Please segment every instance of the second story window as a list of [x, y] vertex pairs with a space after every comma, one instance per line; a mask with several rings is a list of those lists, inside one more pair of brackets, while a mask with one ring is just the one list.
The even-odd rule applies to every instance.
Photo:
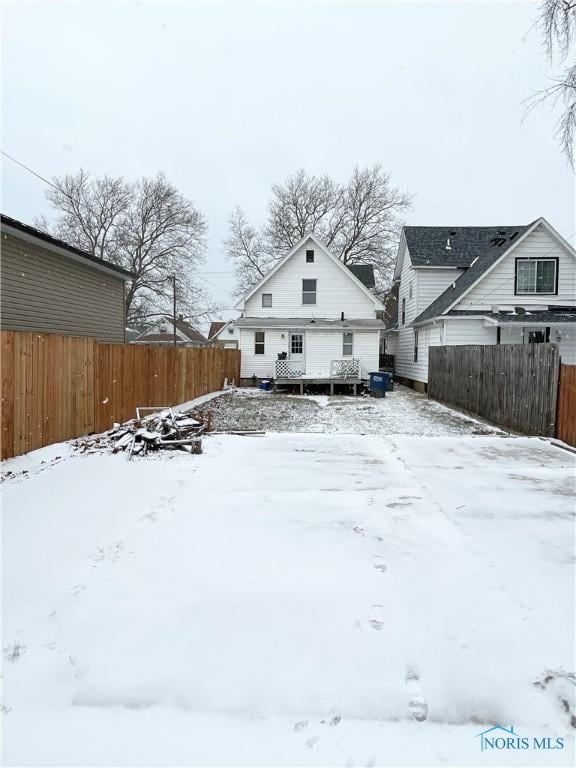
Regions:
[[557, 283], [558, 263], [558, 259], [540, 259], [516, 258], [516, 294], [557, 294]]
[[401, 324], [403, 325], [405, 324], [406, 316], [406, 306], [405, 308], [406, 303], [406, 299], [404, 298], [402, 299], [401, 308]]
[[317, 279], [302, 279], [302, 303], [305, 305], [316, 305]]
[[409, 285], [409, 299], [412, 299], [413, 297], [413, 285], [412, 281]]
[[306, 250], [306, 262], [309, 263], [314, 263], [314, 250]]
[[257, 355], [264, 355], [265, 351], [265, 332], [261, 331], [255, 331], [255, 344], [254, 353]]
[[263, 293], [262, 296], [262, 306], [263, 308], [272, 307], [272, 294], [270, 293]]

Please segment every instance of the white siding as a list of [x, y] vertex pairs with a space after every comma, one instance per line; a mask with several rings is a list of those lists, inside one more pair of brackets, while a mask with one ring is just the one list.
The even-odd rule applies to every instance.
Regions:
[[[395, 371], [397, 375], [412, 380], [426, 383], [428, 379], [428, 350], [430, 346], [436, 346], [441, 344], [441, 325], [430, 325], [415, 328], [402, 328], [398, 335], [397, 350], [395, 358]], [[414, 362], [414, 343], [416, 329], [418, 333], [418, 360]]]
[[[306, 376], [328, 377], [330, 373], [330, 365], [333, 360], [345, 359], [342, 353], [343, 331], [319, 330], [321, 331], [306, 331]], [[359, 358], [362, 378], [367, 378], [369, 371], [378, 371], [379, 363], [379, 331], [374, 330], [370, 331], [353, 331], [353, 358]]]
[[[418, 328], [418, 360], [414, 362], [415, 329], [408, 326], [448, 285], [456, 279], [461, 271], [456, 269], [437, 270], [413, 269], [408, 250], [405, 250], [400, 278], [398, 313], [399, 332], [387, 336], [389, 353], [395, 355], [395, 371], [399, 376], [416, 381], [427, 382], [428, 364], [428, 346], [441, 344], [441, 333], [440, 326], [430, 325]], [[406, 299], [405, 325], [402, 324], [402, 299]], [[412, 285], [412, 297], [410, 297], [410, 285]]]
[[480, 344], [484, 345], [497, 343], [497, 333], [496, 326], [492, 324], [486, 325], [484, 320], [477, 318], [471, 319], [446, 320], [445, 345], [469, 345]]
[[[402, 308], [403, 300], [405, 300], [405, 324], [408, 324], [414, 320], [418, 313], [417, 296], [417, 273], [412, 266], [408, 250], [406, 249], [404, 253], [402, 269], [400, 276], [400, 281], [398, 301], [398, 325], [402, 327]], [[412, 286], [412, 297], [410, 297], [410, 286]]]
[[419, 315], [422, 312], [455, 281], [456, 281], [463, 271], [463, 270], [455, 268], [417, 268], [417, 274], [418, 284], [417, 311]]
[[[244, 315], [248, 317], [310, 317], [334, 319], [339, 317], [343, 311], [348, 319], [370, 319], [375, 317], [376, 310], [380, 308], [356, 283], [353, 279], [320, 248], [312, 240], [303, 244], [293, 255], [245, 304]], [[302, 279], [317, 279], [317, 303], [314, 305], [302, 304]], [[262, 308], [262, 293], [272, 293], [272, 307]], [[313, 249], [315, 253], [314, 263], [307, 263], [305, 255], [307, 249]]]
[[[455, 305], [454, 309], [483, 309], [488, 310], [494, 305], [576, 305], [576, 260], [541, 224], [490, 272]], [[558, 295], [529, 294], [515, 295], [515, 260], [520, 257], [555, 257], [559, 259], [558, 274]]]
[[[278, 353], [288, 351], [288, 342], [290, 329], [265, 330], [265, 355], [254, 355], [254, 338], [255, 330], [241, 328], [240, 332], [241, 368], [241, 378], [249, 378], [255, 375], [259, 378], [273, 377]], [[330, 373], [330, 365], [333, 360], [343, 359], [343, 332], [339, 330], [305, 330], [305, 355], [306, 377], [328, 377]], [[366, 378], [370, 371], [378, 370], [379, 350], [379, 330], [361, 331], [353, 331], [353, 358], [359, 358], [362, 378]]]
[[273, 377], [275, 370], [275, 363], [278, 353], [287, 350], [287, 330], [274, 329], [265, 330], [265, 355], [254, 355], [255, 343], [255, 330], [240, 328], [239, 348], [241, 352], [241, 378], [249, 378], [255, 375], [259, 378]]

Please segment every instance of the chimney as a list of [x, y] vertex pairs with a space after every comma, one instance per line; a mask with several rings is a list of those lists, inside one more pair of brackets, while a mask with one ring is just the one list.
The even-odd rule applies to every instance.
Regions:
[[445, 248], [447, 250], [451, 250], [450, 237], [449, 238], [448, 236], [447, 241]]
[[178, 319], [179, 321], [183, 321], [184, 319], [183, 314], [178, 314]]
[[341, 321], [344, 321], [345, 317], [343, 310], [341, 313]]

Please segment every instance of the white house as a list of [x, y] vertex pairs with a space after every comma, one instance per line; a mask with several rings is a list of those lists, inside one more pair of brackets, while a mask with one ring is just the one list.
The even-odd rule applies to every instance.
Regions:
[[563, 363], [576, 364], [576, 251], [545, 219], [541, 218], [527, 225], [494, 227], [438, 227], [404, 226], [396, 262], [395, 281], [399, 282], [397, 324], [385, 333], [387, 353], [395, 355], [395, 374], [424, 389], [428, 379], [428, 348], [434, 345], [498, 344], [552, 342], [558, 343]]
[[183, 315], [179, 315], [176, 319], [169, 315], [162, 315], [154, 325], [130, 343], [139, 344], [173, 345], [175, 340], [178, 346], [193, 347], [202, 347], [207, 345], [207, 339], [196, 329], [184, 320]]
[[370, 371], [378, 370], [380, 333], [386, 325], [377, 317], [384, 307], [370, 289], [374, 284], [373, 269], [366, 265], [347, 267], [312, 234], [304, 237], [290, 252], [286, 254], [237, 306], [242, 315], [234, 322], [239, 332], [239, 347], [241, 351], [241, 379], [272, 378], [279, 382], [300, 381], [312, 380], [333, 383], [357, 383], [367, 378]]
[[226, 348], [238, 349], [239, 330], [236, 326], [234, 320], [216, 321], [211, 323], [208, 334], [208, 339], [211, 345]]

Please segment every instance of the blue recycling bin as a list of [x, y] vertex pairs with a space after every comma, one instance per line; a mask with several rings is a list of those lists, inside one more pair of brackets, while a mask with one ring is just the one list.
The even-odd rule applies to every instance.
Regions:
[[370, 395], [374, 397], [385, 397], [387, 389], [387, 381], [386, 374], [378, 371], [376, 372], [370, 372]]
[[385, 379], [385, 383], [386, 391], [388, 392], [392, 392], [393, 390], [393, 374], [390, 372], [380, 372], [380, 373]]
[[272, 382], [268, 380], [262, 380], [259, 386], [259, 389], [266, 391], [271, 391], [272, 387]]

